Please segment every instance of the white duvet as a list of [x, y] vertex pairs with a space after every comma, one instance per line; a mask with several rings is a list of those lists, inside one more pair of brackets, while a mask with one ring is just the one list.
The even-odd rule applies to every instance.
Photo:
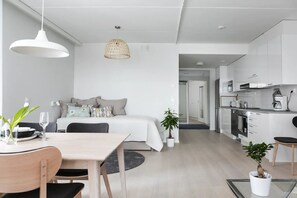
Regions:
[[104, 118], [106, 117], [82, 117], [60, 118], [57, 120], [58, 130], [65, 130], [69, 124], [73, 122], [84, 123], [88, 123], [105, 122], [109, 124], [109, 133], [128, 133], [131, 135], [125, 141], [143, 141], [149, 146], [157, 151], [161, 151], [163, 144], [160, 134], [160, 124], [158, 120], [154, 118], [146, 116], [130, 116], [119, 116]]

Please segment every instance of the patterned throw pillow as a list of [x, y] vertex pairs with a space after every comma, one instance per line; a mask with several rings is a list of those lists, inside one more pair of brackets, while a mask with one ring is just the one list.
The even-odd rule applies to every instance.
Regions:
[[112, 113], [112, 108], [111, 106], [107, 106], [105, 107], [96, 108], [92, 107], [91, 110], [91, 116], [94, 117], [113, 117], [114, 115]]
[[68, 106], [68, 112], [66, 117], [90, 117], [90, 107], [86, 105], [81, 106], [83, 107]]

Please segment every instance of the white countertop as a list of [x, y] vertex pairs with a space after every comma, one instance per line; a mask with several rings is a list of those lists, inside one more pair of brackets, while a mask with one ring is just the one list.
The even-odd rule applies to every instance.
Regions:
[[297, 112], [295, 111], [278, 111], [271, 109], [258, 109], [248, 108], [246, 109], [234, 107], [224, 106], [222, 106], [219, 108], [230, 109], [243, 110], [253, 112], [257, 112], [271, 114], [297, 114]]

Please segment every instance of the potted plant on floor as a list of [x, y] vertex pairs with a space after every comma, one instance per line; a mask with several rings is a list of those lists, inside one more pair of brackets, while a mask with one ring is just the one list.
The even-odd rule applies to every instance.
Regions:
[[260, 144], [254, 144], [250, 141], [248, 146], [243, 146], [243, 150], [245, 150], [247, 154], [247, 157], [250, 157], [258, 163], [257, 170], [258, 171], [251, 171], [249, 174], [251, 186], [252, 193], [259, 196], [267, 196], [269, 195], [272, 176], [266, 172], [263, 168], [261, 164], [262, 160], [262, 158], [266, 155], [267, 151], [273, 148], [273, 145], [264, 143], [264, 142]]
[[170, 147], [174, 147], [174, 144], [175, 140], [173, 136], [172, 135], [171, 131], [176, 128], [178, 128], [178, 115], [175, 113], [169, 107], [168, 110], [164, 112], [165, 118], [161, 121], [161, 125], [166, 129], [164, 130], [169, 130], [169, 135], [167, 139], [167, 146]]

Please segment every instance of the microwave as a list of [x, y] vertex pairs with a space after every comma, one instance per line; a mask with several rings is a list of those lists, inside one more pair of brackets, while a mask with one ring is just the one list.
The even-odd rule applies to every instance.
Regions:
[[229, 92], [233, 92], [233, 80], [231, 80], [227, 82], [227, 91]]

